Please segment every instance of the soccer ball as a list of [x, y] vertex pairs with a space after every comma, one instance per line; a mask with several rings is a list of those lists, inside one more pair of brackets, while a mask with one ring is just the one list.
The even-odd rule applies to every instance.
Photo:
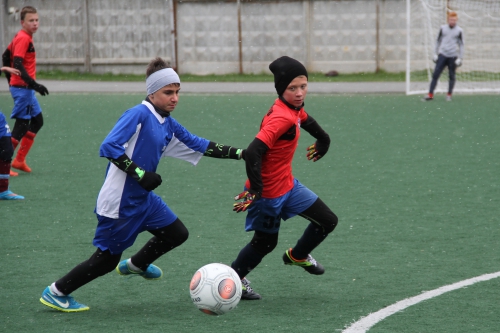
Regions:
[[210, 315], [222, 315], [235, 308], [241, 299], [242, 291], [241, 281], [237, 273], [230, 267], [226, 265], [218, 263], [212, 263], [204, 266], [197, 270], [193, 276], [190, 283], [190, 293], [192, 301], [199, 310]]

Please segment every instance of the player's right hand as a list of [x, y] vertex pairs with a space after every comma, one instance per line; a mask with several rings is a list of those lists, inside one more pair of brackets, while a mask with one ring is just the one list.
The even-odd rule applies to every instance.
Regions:
[[47, 88], [43, 85], [36, 83], [37, 84], [33, 85], [33, 89], [39, 93], [43, 96], [48, 95], [49, 93]]
[[234, 201], [243, 200], [241, 201], [233, 204], [233, 211], [237, 212], [237, 213], [246, 211], [254, 202], [255, 201], [259, 199], [259, 195], [253, 194], [248, 191], [245, 191], [235, 196]]
[[433, 57], [433, 62], [436, 63], [438, 59], [438, 55], [436, 54], [434, 54]]
[[161, 176], [155, 172], [151, 172], [145, 171], [141, 178], [137, 181], [145, 190], [150, 191], [151, 191], [157, 188], [162, 182]]

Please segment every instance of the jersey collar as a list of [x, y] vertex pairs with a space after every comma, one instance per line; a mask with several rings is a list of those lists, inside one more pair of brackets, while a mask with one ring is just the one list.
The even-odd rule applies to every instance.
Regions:
[[164, 116], [163, 114], [168, 112], [160, 110], [157, 108], [146, 98], [141, 104], [145, 105], [150, 111], [157, 119], [159, 122], [163, 124], [165, 121], [166, 117], [168, 117], [171, 115], [169, 114]]
[[149, 98], [149, 96], [147, 96], [145, 100], [147, 102], [152, 105], [152, 106], [154, 109], [160, 116], [165, 118], [170, 116], [170, 112], [167, 112], [159, 108], [153, 104]]

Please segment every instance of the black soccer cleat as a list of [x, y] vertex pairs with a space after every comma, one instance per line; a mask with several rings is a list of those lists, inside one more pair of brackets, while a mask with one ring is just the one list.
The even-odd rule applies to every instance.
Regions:
[[422, 98], [422, 101], [432, 101], [433, 99], [433, 97], [429, 96], [425, 96], [427, 97]]
[[245, 278], [244, 277], [241, 281], [242, 285], [242, 294], [241, 299], [244, 300], [257, 300], [261, 299], [261, 295], [255, 292], [250, 286], [250, 281]]
[[283, 256], [283, 260], [285, 265], [290, 265], [299, 266], [303, 268], [308, 272], [315, 275], [320, 275], [325, 272], [324, 267], [319, 263], [309, 254], [306, 259], [298, 260], [291, 255], [292, 250], [291, 248], [285, 252]]

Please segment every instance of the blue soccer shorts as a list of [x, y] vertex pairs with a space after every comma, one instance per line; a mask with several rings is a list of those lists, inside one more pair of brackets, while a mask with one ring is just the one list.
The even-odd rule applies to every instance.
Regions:
[[14, 87], [10, 87], [10, 91], [12, 96], [14, 100], [14, 105], [11, 116], [11, 119], [15, 118], [22, 119], [30, 119], [36, 116], [42, 112], [41, 108], [35, 95], [35, 91], [31, 89], [22, 88]]
[[144, 231], [161, 229], [173, 223], [178, 218], [161, 198], [154, 193], [146, 210], [140, 214], [130, 217], [114, 219], [96, 214], [97, 215], [98, 223], [93, 241], [93, 245], [104, 251], [109, 249], [112, 255], [120, 254], [133, 245], [139, 233]]
[[273, 234], [278, 232], [280, 228], [281, 219], [286, 220], [300, 214], [308, 208], [317, 200], [318, 196], [313, 192], [303, 185], [296, 179], [294, 179], [294, 187], [288, 192], [282, 196], [277, 198], [271, 199], [262, 198], [254, 202], [247, 211], [245, 227], [245, 231], [260, 231]]

